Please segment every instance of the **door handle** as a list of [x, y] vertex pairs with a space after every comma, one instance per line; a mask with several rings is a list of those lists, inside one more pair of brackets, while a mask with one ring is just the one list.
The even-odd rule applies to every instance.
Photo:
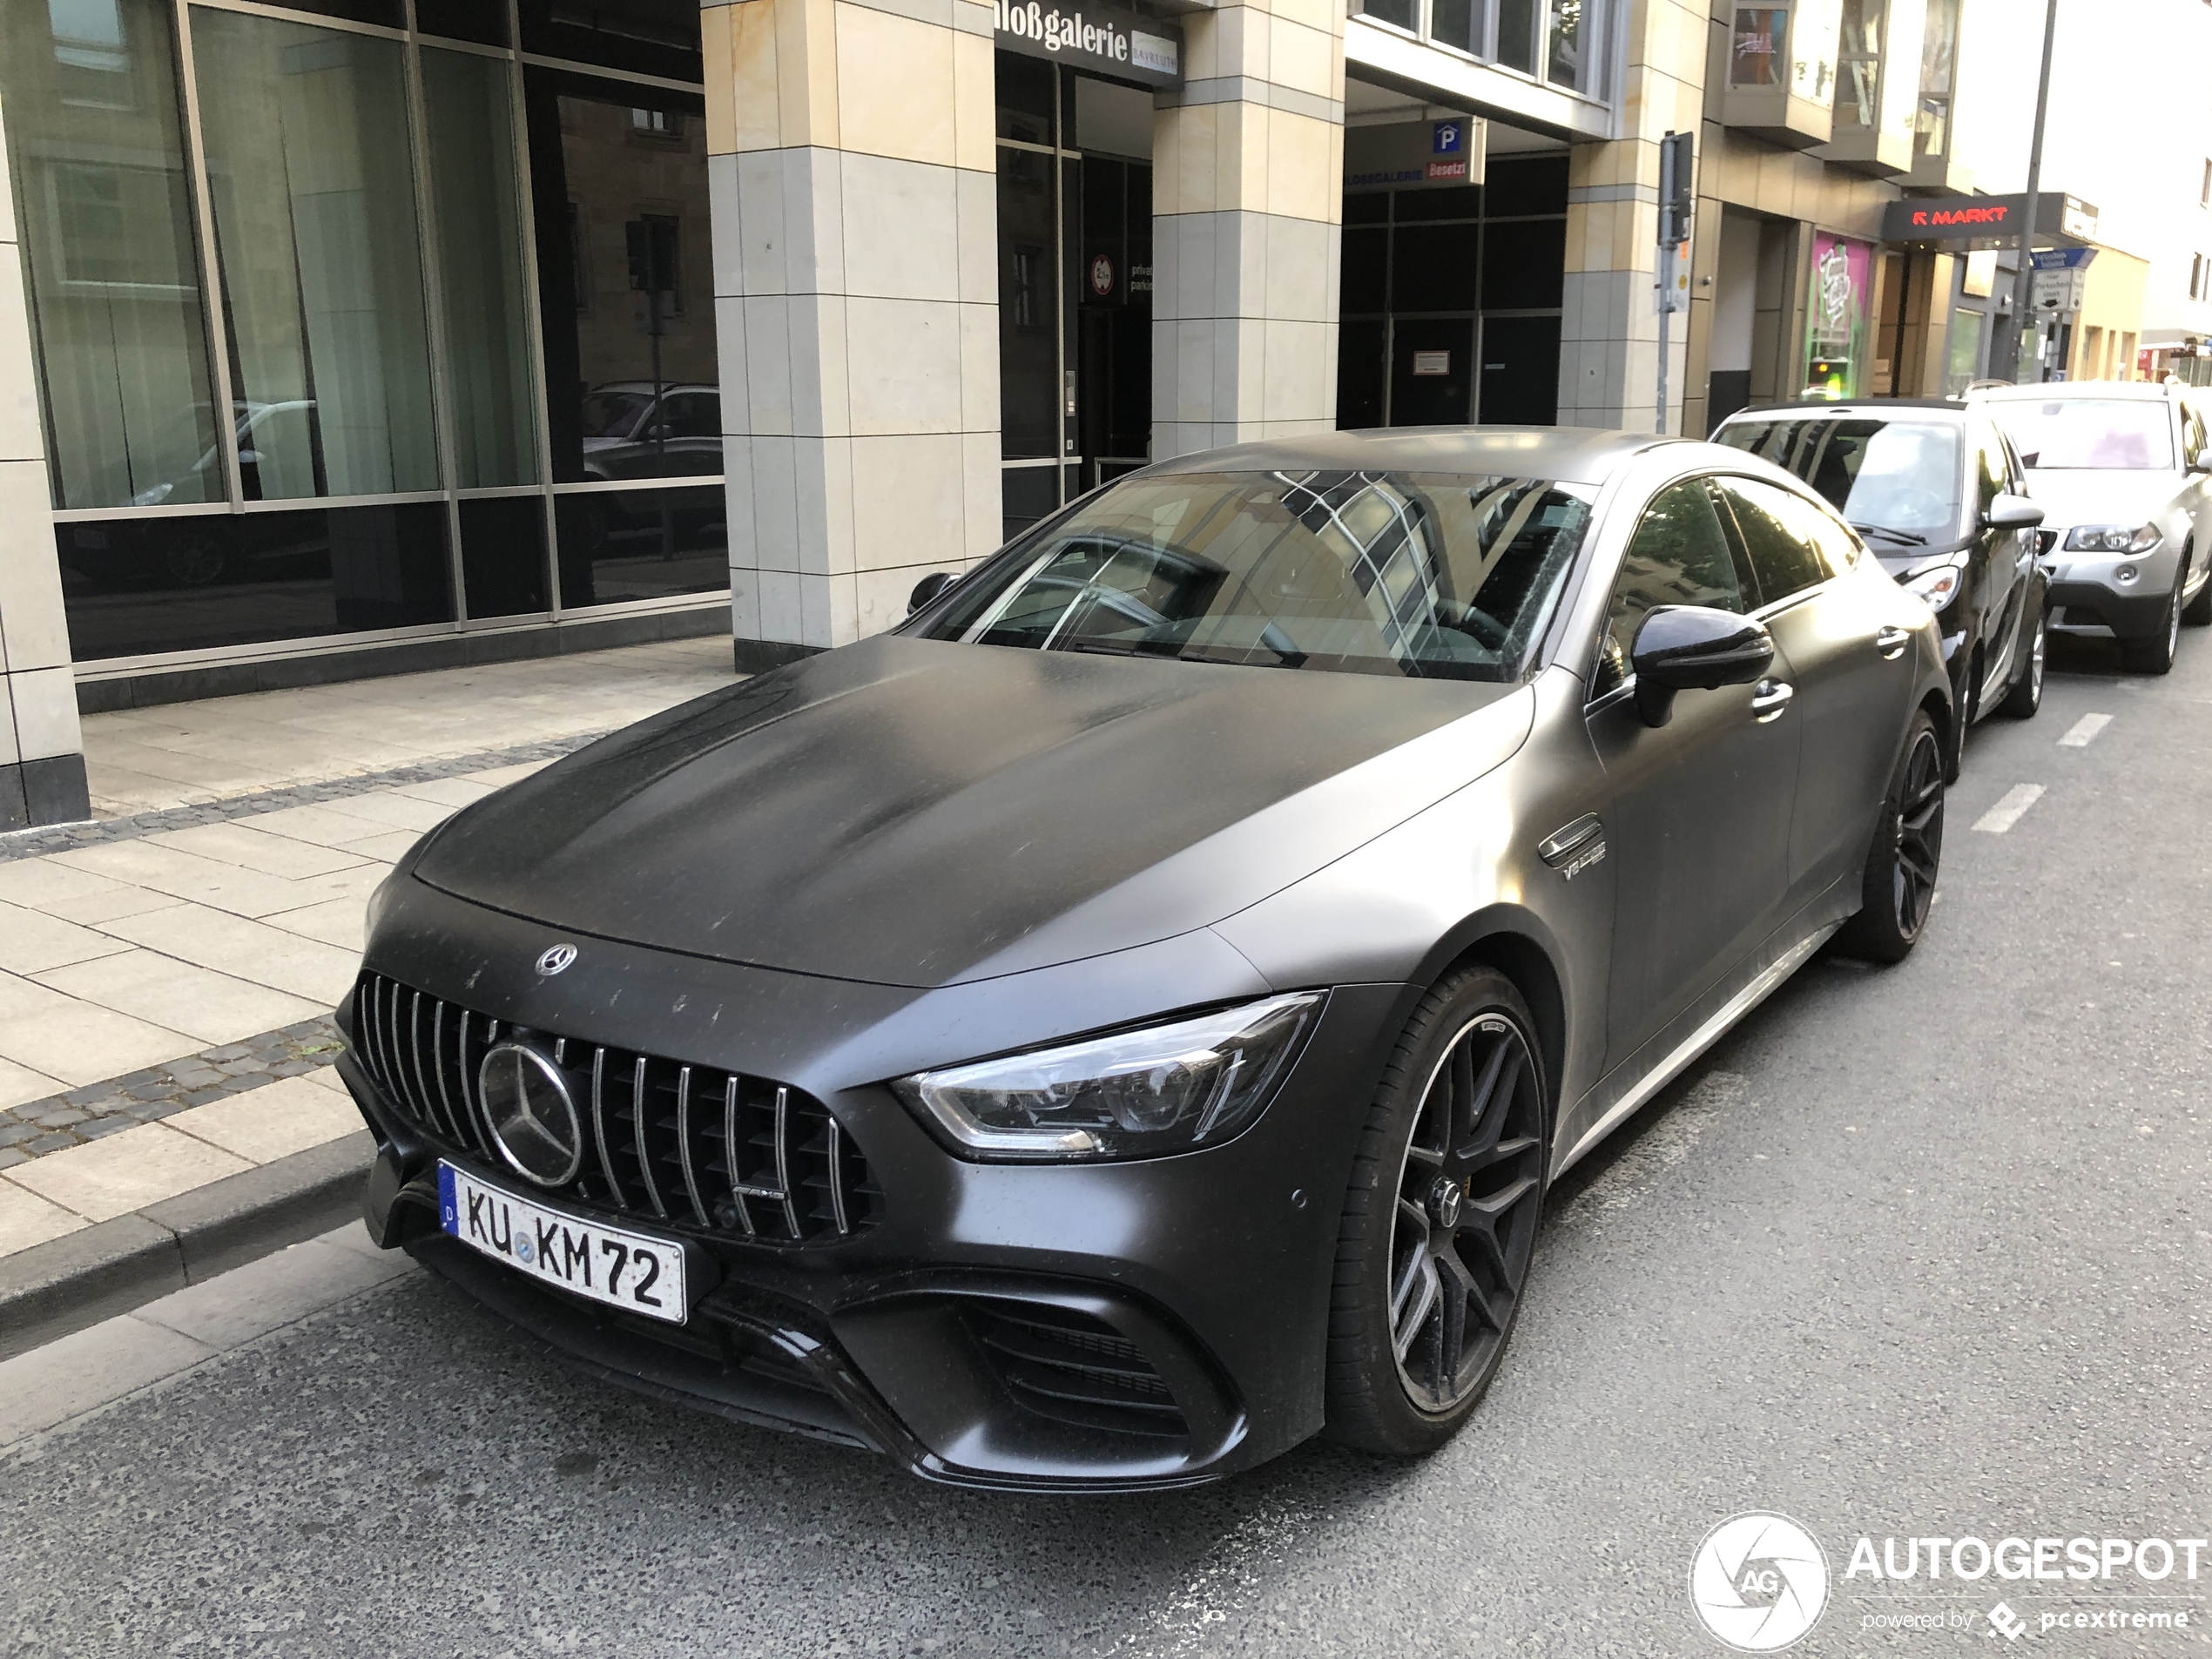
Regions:
[[1902, 653], [1911, 637], [1909, 631], [1893, 624], [1885, 624], [1875, 634], [1873, 644], [1885, 660], [1893, 660]]
[[1787, 683], [1769, 679], [1760, 681], [1755, 688], [1750, 705], [1759, 724], [1771, 723], [1784, 713], [1794, 695], [1794, 687]]

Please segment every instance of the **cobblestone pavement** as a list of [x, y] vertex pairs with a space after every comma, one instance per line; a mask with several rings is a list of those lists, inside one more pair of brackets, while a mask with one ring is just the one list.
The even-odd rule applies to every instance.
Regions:
[[0, 861], [35, 857], [262, 814], [291, 807], [355, 797], [408, 784], [422, 783], [518, 765], [558, 759], [583, 747], [606, 733], [591, 733], [392, 768], [382, 772], [264, 791], [221, 800], [164, 808], [109, 819], [0, 833]]
[[325, 1015], [127, 1075], [0, 1110], [0, 1169], [6, 1169], [144, 1123], [255, 1089], [286, 1077], [302, 1076], [334, 1062], [344, 1045], [334, 1021]]

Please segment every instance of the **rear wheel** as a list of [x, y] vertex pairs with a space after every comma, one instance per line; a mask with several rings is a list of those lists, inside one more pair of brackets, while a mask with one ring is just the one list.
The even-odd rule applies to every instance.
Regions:
[[1878, 823], [1863, 875], [1862, 907], [1838, 935], [1838, 946], [1844, 953], [1876, 961], [1896, 963], [1910, 954], [1924, 929], [1932, 903], [1939, 867], [1946, 797], [1942, 752], [1933, 722], [1925, 710], [1917, 712]]
[[1449, 975], [1424, 997], [1394, 1050], [1358, 1148], [1341, 1227], [1331, 1318], [1327, 1416], [1332, 1437], [1372, 1452], [1401, 1456], [1424, 1455], [1446, 1443], [1471, 1414], [1500, 1365], [1522, 1299], [1534, 1246], [1546, 1171], [1546, 1090], [1528, 1008], [1511, 983], [1494, 971], [1479, 968]]
[[2036, 597], [2031, 633], [2026, 643], [2022, 668], [2000, 708], [2006, 717], [2023, 719], [2033, 717], [2040, 710], [2046, 666], [2047, 625], [2047, 607], [2040, 596]]
[[2169, 672], [2176, 658], [2182, 613], [2182, 574], [2177, 573], [2175, 584], [2166, 606], [2159, 632], [2148, 638], [2121, 642], [2122, 660], [2131, 671], [2155, 676]]

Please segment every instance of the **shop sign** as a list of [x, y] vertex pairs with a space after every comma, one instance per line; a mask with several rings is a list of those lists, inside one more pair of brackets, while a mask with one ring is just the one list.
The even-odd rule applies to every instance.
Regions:
[[1807, 366], [1803, 395], [1812, 398], [1846, 399], [1858, 395], [1867, 334], [1866, 316], [1872, 253], [1870, 246], [1822, 233], [1815, 236], [1807, 314]]
[[1447, 350], [1417, 350], [1413, 354], [1412, 374], [1416, 377], [1449, 377], [1451, 353]]
[[1086, 3], [1076, 7], [1048, 4], [1040, 0], [996, 0], [995, 43], [1002, 49], [1150, 85], [1164, 86], [1180, 84], [1182, 35], [1177, 28], [1116, 7]]
[[[2027, 226], [2027, 199], [2024, 192], [2001, 196], [1909, 199], [1892, 203], [1885, 209], [1882, 236], [1888, 242], [2000, 241], [2017, 238]], [[2056, 234], [2085, 241], [2094, 240], [2098, 229], [2098, 209], [2071, 196], [2042, 192], [2034, 233]]]

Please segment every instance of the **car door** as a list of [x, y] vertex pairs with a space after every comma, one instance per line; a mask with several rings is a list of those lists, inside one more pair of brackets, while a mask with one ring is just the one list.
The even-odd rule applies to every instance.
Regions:
[[2212, 447], [2212, 430], [2209, 430], [2205, 405], [2195, 399], [2182, 400], [2181, 424], [2182, 445], [2182, 503], [2192, 524], [2192, 571], [2202, 571], [2212, 561], [2212, 475], [2193, 469], [2196, 458]]
[[1800, 734], [1804, 759], [1797, 770], [1788, 848], [1787, 907], [1791, 913], [1862, 867], [1878, 811], [1888, 783], [1910, 692], [1910, 678], [1899, 666], [1909, 653], [1910, 636], [1892, 621], [1895, 589], [1838, 520], [1804, 496], [1764, 480], [1726, 475], [1715, 486], [1764, 601], [1758, 611], [1780, 653], [1773, 673], [1786, 674], [1784, 706]]
[[1990, 528], [1985, 522], [1992, 503], [2000, 493], [2023, 493], [2005, 445], [1992, 422], [1978, 415], [1969, 418], [1969, 533], [1975, 537], [1975, 557], [1979, 566], [1980, 638], [1984, 653], [1976, 714], [1986, 711], [1991, 698], [2000, 698], [2015, 675], [2020, 650], [2021, 610], [2030, 586], [2037, 550], [2033, 529], [2001, 530]]
[[1707, 999], [1707, 994], [1771, 931], [1787, 886], [1790, 824], [1798, 765], [1797, 721], [1760, 707], [1762, 687], [1745, 685], [1678, 692], [1668, 725], [1646, 726], [1635, 705], [1630, 655], [1637, 626], [1656, 606], [1696, 604], [1748, 614], [1759, 597], [1724, 529], [1707, 477], [1699, 475], [1660, 488], [1642, 507], [1615, 577], [1589, 684], [1588, 730], [1607, 776], [1605, 820], [1616, 894], [1607, 1046], [1608, 1070], [1619, 1068]]

